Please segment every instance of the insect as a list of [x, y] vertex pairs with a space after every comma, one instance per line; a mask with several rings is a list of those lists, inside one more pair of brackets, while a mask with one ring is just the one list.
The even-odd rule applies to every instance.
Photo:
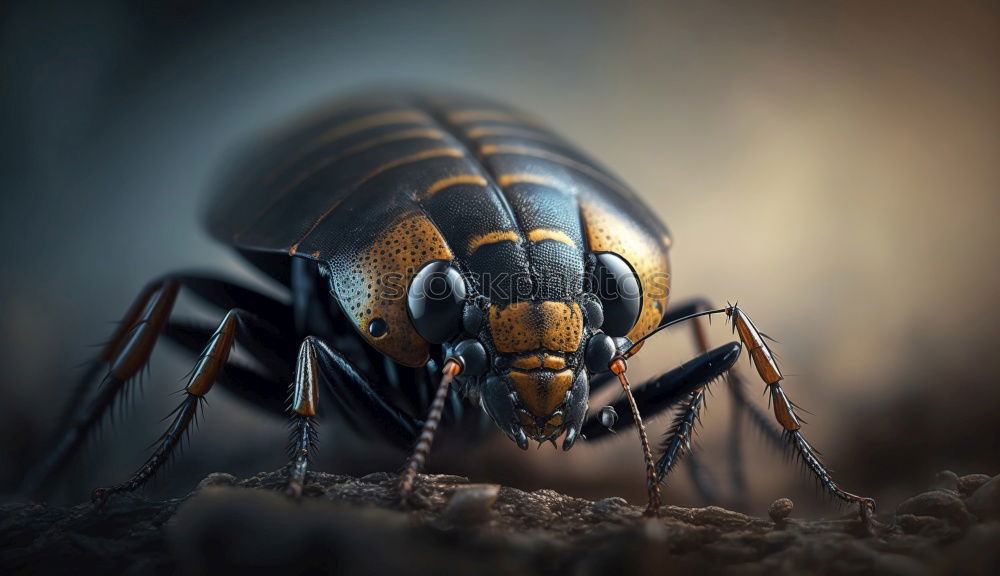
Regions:
[[[488, 418], [517, 445], [561, 440], [562, 450], [609, 437], [613, 426], [637, 429], [645, 459], [649, 515], [660, 508], [660, 483], [687, 451], [708, 384], [728, 373], [744, 346], [767, 387], [782, 435], [768, 426], [765, 414], [746, 401], [739, 386], [729, 386], [738, 405], [775, 440], [794, 450], [830, 493], [870, 513], [875, 503], [839, 488], [802, 435], [795, 409], [781, 387], [782, 376], [760, 332], [739, 306], [712, 309], [702, 300], [668, 309], [670, 235], [648, 206], [619, 179], [525, 114], [475, 97], [404, 94], [367, 95], [344, 101], [276, 134], [252, 152], [217, 196], [208, 216], [208, 231], [288, 289], [286, 299], [273, 298], [216, 277], [174, 272], [151, 282], [137, 297], [113, 335], [86, 372], [70, 407], [85, 405], [69, 422], [62, 440], [34, 475], [35, 484], [58, 471], [146, 364], [161, 334], [199, 356], [179, 405], [150, 458], [124, 483], [94, 491], [97, 499], [139, 488], [167, 461], [215, 383], [291, 419], [294, 432], [286, 492], [300, 495], [314, 445], [321, 396], [333, 417], [370, 430], [411, 453], [399, 483], [400, 498], [408, 499], [439, 427]], [[657, 330], [689, 320], [701, 355], [635, 388], [627, 378], [627, 362]], [[179, 291], [186, 290], [216, 306], [223, 318], [216, 326], [188, 326], [171, 317]], [[740, 340], [710, 350], [699, 316], [726, 315]], [[677, 414], [655, 458], [640, 414], [654, 415], [676, 407]], [[625, 393], [615, 404], [589, 414], [590, 397], [616, 383]], [[237, 343], [255, 358], [253, 368], [232, 362], [231, 352]]]

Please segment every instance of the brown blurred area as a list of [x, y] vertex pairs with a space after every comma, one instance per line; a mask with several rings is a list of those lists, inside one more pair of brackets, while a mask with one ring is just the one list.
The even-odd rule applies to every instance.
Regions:
[[[178, 268], [215, 269], [248, 278], [247, 267], [200, 229], [201, 207], [228, 152], [256, 130], [331, 97], [376, 83], [414, 83], [482, 92], [536, 114], [624, 178], [650, 203], [673, 231], [673, 302], [696, 296], [739, 302], [760, 328], [777, 339], [790, 397], [813, 413], [804, 432], [823, 453], [844, 486], [895, 507], [900, 494], [926, 486], [935, 471], [1000, 473], [1000, 390], [992, 361], [1000, 312], [990, 304], [1000, 285], [995, 257], [1000, 246], [1000, 7], [992, 2], [632, 2], [500, 3], [429, 2], [349, 3], [269, 11], [261, 3], [161, 2], [146, 6], [42, 2], [4, 4], [0, 51], [5, 62], [1, 138], [5, 178], [0, 215], [0, 361], [7, 371], [0, 383], [0, 482], [8, 492], [43, 445], [89, 343], [99, 342], [147, 278]], [[622, 495], [641, 502], [644, 478], [635, 434], [627, 433], [601, 446], [578, 445], [569, 455], [546, 447], [523, 453], [501, 436], [474, 450], [443, 439], [430, 469], [584, 496]], [[214, 399], [187, 452], [153, 490], [160, 494], [183, 494], [203, 475], [217, 469], [243, 475], [283, 464], [283, 425], [222, 396]], [[127, 417], [93, 444], [62, 497], [80, 499], [92, 486], [120, 479], [140, 463], [188, 368], [180, 354], [161, 346], [141, 399]], [[746, 430], [744, 436], [751, 487], [747, 508], [760, 514], [769, 501], [788, 494], [807, 510], [830, 514], [807, 477]], [[403, 457], [339, 434], [331, 424], [321, 443], [323, 470], [363, 472], [395, 468]], [[716, 386], [696, 445], [704, 461], [725, 488], [729, 402], [723, 386]], [[664, 371], [694, 354], [686, 332], [678, 329], [650, 343], [631, 365], [637, 379]], [[667, 488], [668, 503], [698, 504], [683, 468]], [[751, 369], [743, 364], [751, 398], [767, 407]], [[720, 321], [710, 331], [717, 344], [732, 336]], [[668, 423], [662, 417], [649, 425], [657, 437]]]

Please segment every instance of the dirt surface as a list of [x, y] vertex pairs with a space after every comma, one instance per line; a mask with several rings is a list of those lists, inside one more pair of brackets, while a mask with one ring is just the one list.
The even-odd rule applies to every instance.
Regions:
[[154, 501], [131, 495], [114, 498], [99, 510], [87, 503], [69, 509], [26, 502], [0, 506], [0, 573], [201, 574], [243, 572], [261, 568], [282, 573], [399, 574], [575, 574], [676, 573], [795, 574], [993, 574], [1000, 568], [1000, 476], [939, 474], [932, 489], [903, 502], [895, 512], [883, 510], [874, 526], [862, 525], [853, 509], [837, 519], [815, 520], [796, 518], [791, 500], [777, 500], [761, 519], [714, 507], [692, 509], [664, 506], [659, 519], [642, 518], [642, 509], [616, 497], [593, 502], [545, 490], [527, 492], [495, 485], [472, 484], [458, 476], [420, 476], [411, 510], [395, 509], [395, 475], [375, 474], [360, 478], [311, 473], [303, 500], [294, 502], [282, 495], [283, 470], [239, 480], [227, 474], [211, 474], [185, 499]]

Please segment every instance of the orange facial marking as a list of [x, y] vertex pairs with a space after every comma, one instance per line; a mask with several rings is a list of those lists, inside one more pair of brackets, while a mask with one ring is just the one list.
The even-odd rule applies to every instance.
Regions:
[[563, 401], [572, 384], [574, 374], [569, 369], [553, 374], [546, 372], [527, 373], [516, 371], [511, 371], [509, 377], [520, 400], [524, 406], [536, 419], [547, 420]]
[[545, 301], [543, 302], [517, 302], [504, 307], [496, 306], [492, 307], [489, 314], [490, 329], [495, 346], [500, 353], [509, 354], [548, 350], [556, 352], [574, 352], [579, 348], [582, 336], [583, 323], [579, 306], [575, 303], [555, 302]]
[[511, 363], [511, 367], [520, 370], [525, 371], [543, 368], [549, 370], [563, 370], [566, 366], [566, 360], [562, 357], [548, 354], [544, 354], [540, 357], [537, 355], [526, 356], [518, 358]]
[[563, 417], [561, 412], [555, 415], [545, 423], [542, 431], [544, 436], [551, 436], [557, 433], [562, 428], [563, 422]]
[[542, 360], [537, 356], [526, 356], [518, 359], [512, 362], [511, 367], [521, 370], [530, 370], [542, 367]]
[[544, 368], [552, 370], [560, 370], [565, 368], [565, 359], [561, 357], [545, 354], [542, 361]]
[[542, 338], [542, 347], [548, 350], [566, 352], [574, 352], [579, 348], [582, 337], [583, 321], [579, 307], [576, 303], [548, 302], [541, 302], [537, 309], [541, 316]]

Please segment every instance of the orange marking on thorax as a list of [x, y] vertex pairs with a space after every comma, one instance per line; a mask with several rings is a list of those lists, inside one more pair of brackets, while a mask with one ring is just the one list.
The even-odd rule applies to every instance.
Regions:
[[545, 240], [549, 240], [575, 247], [574, 241], [566, 234], [560, 230], [548, 229], [542, 229], [541, 228], [532, 230], [527, 233], [529, 242], [540, 242]]
[[425, 198], [430, 198], [440, 191], [455, 185], [464, 184], [475, 185], [484, 187], [488, 185], [485, 178], [479, 175], [471, 174], [461, 174], [441, 179], [429, 186], [425, 193]]
[[508, 126], [479, 126], [468, 129], [466, 132], [467, 137], [474, 139], [495, 136], [512, 136], [553, 142], [557, 140], [550, 135], [534, 129], [522, 127]]
[[502, 242], [508, 241], [517, 243], [521, 241], [520, 235], [513, 231], [495, 231], [473, 237], [468, 244], [469, 254], [473, 253], [482, 246]]
[[522, 183], [529, 183], [542, 185], [560, 189], [561, 185], [559, 181], [547, 176], [529, 173], [513, 173], [511, 174], [502, 174], [498, 176], [497, 180], [501, 187], [505, 188], [513, 184]]
[[524, 124], [530, 124], [531, 121], [519, 115], [499, 110], [487, 109], [468, 109], [455, 111], [447, 114], [448, 121], [455, 124], [463, 124], [480, 121], [497, 121]]

